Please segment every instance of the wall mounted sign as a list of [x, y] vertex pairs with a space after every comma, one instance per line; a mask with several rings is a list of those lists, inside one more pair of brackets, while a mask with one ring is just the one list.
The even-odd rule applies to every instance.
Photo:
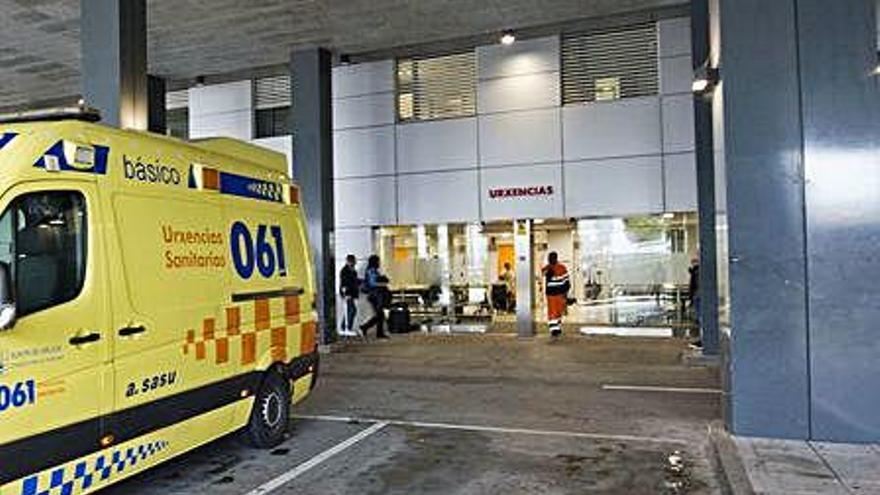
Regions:
[[555, 192], [554, 186], [550, 185], [544, 185], [542, 186], [530, 186], [520, 187], [498, 188], [493, 188], [488, 191], [490, 199], [499, 199], [510, 198], [552, 196]]

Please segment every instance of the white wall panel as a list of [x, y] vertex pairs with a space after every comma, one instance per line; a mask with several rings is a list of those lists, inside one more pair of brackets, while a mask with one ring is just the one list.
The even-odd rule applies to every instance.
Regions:
[[334, 178], [359, 177], [394, 173], [394, 145], [394, 125], [380, 127], [339, 130], [333, 132], [334, 144]]
[[669, 155], [664, 156], [664, 167], [666, 195], [666, 210], [671, 212], [690, 211], [695, 211], [697, 207], [696, 157], [693, 153]]
[[344, 263], [346, 255], [353, 254], [359, 259], [359, 268], [369, 255], [374, 253], [373, 240], [373, 230], [370, 226], [362, 228], [337, 228], [335, 231], [335, 249], [337, 256], [337, 268], [341, 269], [342, 265], [339, 261]]
[[410, 224], [478, 221], [479, 215], [478, 171], [465, 171], [407, 175], [400, 176], [398, 185], [400, 224]]
[[377, 177], [375, 178], [341, 179], [334, 181], [334, 186], [336, 217], [336, 225], [341, 228], [378, 225], [392, 225], [396, 223], [395, 198], [395, 184], [394, 177]]
[[543, 72], [559, 71], [559, 37], [551, 37], [520, 41], [510, 46], [498, 45], [481, 46], [477, 48], [477, 60], [478, 78], [483, 79], [505, 77]]
[[332, 76], [332, 86], [333, 98], [343, 98], [374, 93], [389, 92], [394, 91], [394, 64], [392, 60], [385, 60], [381, 61], [338, 66], [333, 69]]
[[661, 158], [657, 156], [570, 163], [565, 163], [565, 215], [569, 217], [622, 215], [660, 213], [663, 209], [662, 172]]
[[398, 171], [402, 173], [469, 168], [477, 168], [477, 131], [475, 118], [467, 118], [397, 125], [397, 149]]
[[[558, 163], [548, 165], [511, 167], [481, 170], [480, 194], [482, 206], [483, 220], [522, 218], [558, 218], [563, 216], [562, 166]], [[500, 189], [516, 188], [517, 187], [529, 188], [536, 187], [552, 188], [552, 193], [523, 196], [501, 196], [491, 197], [490, 191]]]
[[690, 55], [677, 57], [667, 58], [660, 59], [660, 79], [661, 93], [665, 95], [686, 93], [690, 94], [692, 92], [693, 74], [692, 63]]
[[288, 173], [292, 176], [293, 144], [291, 135], [284, 136], [257, 139], [253, 140], [252, 143], [283, 154], [286, 156], [288, 163]]
[[571, 105], [563, 107], [564, 147], [564, 156], [566, 161], [611, 157], [657, 154], [661, 152], [659, 98], [632, 98], [615, 101], [582, 105]]
[[663, 137], [664, 153], [676, 153], [695, 150], [693, 97], [689, 95], [679, 95], [681, 96], [667, 97], [663, 98]]
[[205, 114], [231, 112], [252, 109], [252, 85], [250, 80], [244, 80], [230, 83], [192, 87], [189, 91], [189, 105], [190, 113]]
[[537, 74], [492, 79], [479, 82], [477, 90], [477, 104], [478, 112], [482, 114], [496, 112], [554, 107], [558, 107], [560, 103], [559, 72], [546, 72]]
[[207, 114], [189, 112], [189, 139], [198, 139], [214, 137], [228, 137], [243, 140], [250, 140], [253, 136], [253, 112], [249, 110]]
[[479, 116], [480, 162], [482, 167], [516, 164], [561, 161], [560, 121], [559, 109], [549, 109], [523, 112], [518, 112]]
[[249, 141], [252, 137], [253, 131], [252, 88], [251, 81], [239, 81], [232, 83], [194, 87], [189, 90], [189, 132], [192, 139], [215, 137], [230, 137]]
[[659, 21], [659, 41], [660, 55], [664, 57], [682, 55], [689, 55], [691, 52], [691, 43], [690, 20], [689, 16], [680, 18], [668, 19]]
[[395, 112], [394, 95], [390, 93], [383, 93], [333, 100], [333, 129], [342, 129], [356, 127], [363, 127], [393, 124], [395, 119]]

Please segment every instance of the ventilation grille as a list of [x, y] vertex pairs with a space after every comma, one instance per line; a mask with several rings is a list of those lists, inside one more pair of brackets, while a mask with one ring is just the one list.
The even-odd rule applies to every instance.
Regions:
[[569, 104], [608, 100], [623, 98], [656, 95], [659, 88], [657, 34], [656, 23], [620, 30], [574, 35], [564, 35], [562, 42], [562, 81], [563, 103]]
[[257, 110], [286, 107], [291, 106], [291, 81], [289, 75], [281, 75], [256, 79], [254, 83], [255, 101], [255, 106]]
[[166, 92], [166, 110], [176, 110], [188, 107], [189, 90], [179, 90], [177, 91], [172, 91]]
[[434, 57], [399, 59], [397, 63], [397, 96], [398, 118], [401, 122], [430, 120], [471, 116], [476, 114], [476, 72], [475, 53], [471, 51], [466, 53], [454, 54]]

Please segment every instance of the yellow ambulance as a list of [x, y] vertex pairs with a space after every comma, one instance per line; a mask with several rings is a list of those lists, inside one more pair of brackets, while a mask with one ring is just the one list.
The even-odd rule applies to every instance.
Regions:
[[0, 122], [0, 393], [0, 495], [72, 495], [92, 492], [239, 429], [257, 447], [271, 447], [283, 440], [292, 405], [304, 398], [314, 385], [318, 364], [312, 268], [298, 189], [291, 183], [284, 155], [230, 139], [187, 142], [146, 133], [120, 130], [87, 122], [93, 114], [76, 109], [43, 115], [21, 115], [14, 121]]

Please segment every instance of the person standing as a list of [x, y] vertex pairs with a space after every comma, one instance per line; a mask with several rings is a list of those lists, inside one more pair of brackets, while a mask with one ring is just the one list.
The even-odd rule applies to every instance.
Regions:
[[383, 339], [387, 339], [388, 335], [385, 332], [385, 317], [384, 310], [388, 303], [390, 298], [388, 287], [389, 279], [380, 272], [380, 258], [376, 255], [371, 255], [368, 259], [368, 264], [365, 274], [363, 286], [373, 310], [375, 314], [367, 321], [360, 328], [365, 337], [367, 332], [371, 327], [376, 326], [377, 338]]
[[357, 314], [357, 304], [360, 293], [360, 282], [356, 268], [356, 257], [350, 253], [346, 258], [346, 263], [343, 267], [340, 273], [340, 294], [345, 301], [346, 307], [346, 317], [343, 322], [342, 329], [344, 334], [349, 334], [354, 331]]
[[[700, 273], [699, 259], [695, 255], [691, 261], [691, 265], [688, 269], [689, 275], [689, 293], [688, 295], [691, 309], [694, 313], [694, 319], [697, 332], [699, 336], [700, 328], [700, 302], [699, 281]], [[694, 349], [702, 349], [702, 340], [698, 337], [695, 341], [690, 344], [690, 347]]]
[[562, 335], [562, 318], [567, 306], [568, 296], [571, 287], [567, 269], [564, 265], [558, 262], [558, 254], [555, 252], [550, 252], [548, 256], [548, 265], [541, 269], [544, 275], [548, 317], [548, 324], [552, 338]]
[[503, 282], [506, 288], [507, 302], [507, 306], [506, 310], [510, 311], [515, 304], [516, 282], [515, 275], [509, 262], [505, 262], [503, 265], [503, 270], [498, 279]]

